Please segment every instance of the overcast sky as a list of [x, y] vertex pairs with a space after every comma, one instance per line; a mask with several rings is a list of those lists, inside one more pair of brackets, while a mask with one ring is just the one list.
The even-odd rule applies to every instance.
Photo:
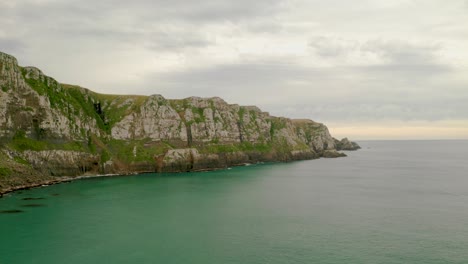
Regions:
[[80, 85], [101, 93], [136, 94], [162, 94], [165, 98], [203, 97], [220, 96], [230, 103], [253, 104], [274, 115], [296, 118], [309, 118], [327, 124], [335, 136], [355, 139], [406, 138], [468, 138], [468, 0], [363, 0], [359, 1], [335, 0], [320, 1], [312, 0], [115, 0], [0, 0], [0, 50], [18, 57], [20, 65], [35, 65], [60, 82]]

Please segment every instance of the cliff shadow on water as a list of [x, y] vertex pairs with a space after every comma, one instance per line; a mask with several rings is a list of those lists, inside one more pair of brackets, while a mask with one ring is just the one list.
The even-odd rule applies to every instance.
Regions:
[[244, 106], [229, 104], [219, 97], [206, 98], [192, 97], [181, 99], [167, 99], [160, 95], [145, 96], [100, 94], [79, 86], [59, 83], [35, 67], [21, 67], [13, 56], [0, 52], [0, 194], [16, 189], [63, 181], [84, 175], [137, 173], [144, 172], [174, 172], [206, 170], [257, 162], [284, 161], [346, 156], [338, 150], [354, 150], [360, 147], [347, 139], [338, 140], [333, 138], [325, 125], [309, 120], [297, 120], [272, 116], [255, 106]]

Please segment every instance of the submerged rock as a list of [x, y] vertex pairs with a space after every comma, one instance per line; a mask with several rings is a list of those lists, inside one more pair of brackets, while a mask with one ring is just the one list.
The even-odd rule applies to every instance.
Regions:
[[21, 199], [27, 201], [34, 200], [42, 200], [46, 198], [40, 197], [27, 197], [25, 198]]
[[47, 205], [44, 204], [25, 204], [20, 206], [24, 207], [43, 207]]
[[11, 210], [0, 210], [0, 213], [5, 214], [9, 214], [20, 213], [24, 212], [23, 210], [13, 209]]

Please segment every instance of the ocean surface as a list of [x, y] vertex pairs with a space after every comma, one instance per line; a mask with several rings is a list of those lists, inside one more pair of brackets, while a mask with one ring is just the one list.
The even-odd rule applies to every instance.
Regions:
[[347, 153], [348, 158], [310, 160], [288, 163], [253, 165], [211, 172], [168, 174], [151, 174], [87, 179], [48, 187], [13, 193], [0, 199], [0, 254], [0, 264], [42, 263], [47, 264], [119, 263], [210, 264], [237, 263], [241, 264], [336, 263], [426, 263], [468, 263], [468, 141], [361, 141], [362, 150]]

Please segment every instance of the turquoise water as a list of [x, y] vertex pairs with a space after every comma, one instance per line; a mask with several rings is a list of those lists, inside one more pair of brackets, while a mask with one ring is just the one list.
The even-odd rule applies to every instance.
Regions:
[[356, 152], [348, 152], [349, 157], [338, 159], [324, 159], [283, 164], [267, 164], [233, 168], [229, 170], [198, 173], [158, 174], [89, 179], [11, 194], [0, 200], [0, 210], [22, 210], [18, 213], [0, 213], [0, 263], [68, 263], [204, 263], [468, 263], [468, 141], [369, 141], [360, 143], [363, 149]]

